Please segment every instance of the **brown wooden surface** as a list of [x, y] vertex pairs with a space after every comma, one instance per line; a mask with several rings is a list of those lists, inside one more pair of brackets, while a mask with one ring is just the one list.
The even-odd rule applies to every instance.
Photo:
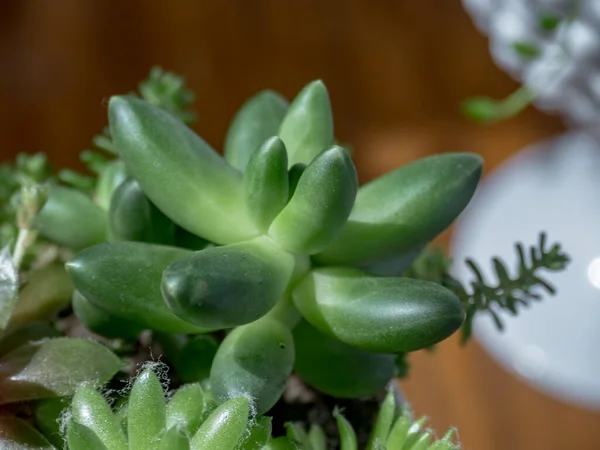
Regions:
[[[339, 139], [354, 144], [361, 180], [367, 180], [416, 157], [457, 149], [477, 151], [485, 157], [488, 171], [523, 146], [560, 131], [560, 120], [532, 111], [505, 123], [483, 129], [468, 122], [458, 114], [458, 103], [466, 97], [479, 94], [506, 95], [516, 86], [490, 62], [486, 40], [478, 35], [457, 0], [296, 0], [219, 0], [206, 1], [113, 0], [0, 0], [0, 150], [1, 160], [19, 152], [47, 151], [57, 165], [77, 165], [76, 155], [105, 124], [105, 101], [108, 95], [130, 91], [154, 63], [185, 74], [196, 95], [200, 120], [196, 128], [216, 148], [220, 148], [229, 119], [243, 100], [261, 88], [272, 88], [291, 96], [311, 79], [322, 78], [330, 88]], [[457, 425], [467, 450], [600, 449], [600, 416], [560, 404], [528, 388], [498, 368], [475, 344], [463, 350], [452, 340], [442, 345], [435, 355], [418, 354], [413, 358], [414, 368], [404, 390], [418, 413], [427, 413], [438, 430]]]

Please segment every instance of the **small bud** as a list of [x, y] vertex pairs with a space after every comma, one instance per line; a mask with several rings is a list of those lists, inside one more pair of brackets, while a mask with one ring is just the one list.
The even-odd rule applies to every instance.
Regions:
[[30, 229], [36, 216], [41, 210], [46, 202], [48, 195], [47, 187], [39, 184], [32, 185], [21, 187], [19, 204], [17, 212], [17, 222], [20, 229]]

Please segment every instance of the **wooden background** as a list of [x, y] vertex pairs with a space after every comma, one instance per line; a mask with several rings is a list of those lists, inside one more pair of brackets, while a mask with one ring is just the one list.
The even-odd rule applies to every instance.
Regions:
[[[273, 88], [291, 97], [307, 82], [321, 77], [330, 88], [339, 138], [354, 145], [361, 179], [365, 181], [417, 157], [450, 150], [472, 150], [485, 156], [488, 171], [525, 145], [561, 131], [560, 120], [529, 110], [515, 120], [484, 128], [468, 122], [458, 114], [458, 102], [471, 95], [486, 94], [500, 97], [516, 87], [489, 59], [486, 40], [477, 33], [457, 0], [225, 0], [167, 1], [151, 0], [0, 0], [0, 154], [3, 161], [18, 152], [46, 151], [57, 165], [78, 166], [77, 154], [106, 123], [106, 99], [112, 94], [130, 91], [155, 63], [184, 74], [196, 94], [200, 120], [195, 129], [216, 147], [220, 149], [229, 120], [241, 102], [261, 88]], [[411, 378], [403, 387], [418, 413], [427, 413], [438, 431], [457, 425], [466, 450], [583, 450], [600, 448], [600, 416], [558, 403], [534, 391], [501, 370], [476, 344], [462, 350], [452, 338], [434, 355], [416, 354]]]

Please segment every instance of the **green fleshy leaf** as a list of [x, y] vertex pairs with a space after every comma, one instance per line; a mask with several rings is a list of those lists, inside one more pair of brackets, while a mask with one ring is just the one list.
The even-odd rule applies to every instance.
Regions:
[[55, 450], [53, 446], [35, 429], [25, 421], [14, 417], [0, 417], [0, 447], [10, 450]]
[[334, 418], [335, 416], [337, 422], [340, 435], [340, 450], [357, 450], [358, 445], [356, 435], [354, 430], [352, 426], [348, 420], [343, 416], [337, 408], [333, 412]]
[[381, 406], [373, 429], [366, 448], [368, 450], [376, 450], [384, 446], [388, 439], [389, 434], [395, 419], [396, 411], [396, 405], [394, 392], [391, 388]]
[[190, 444], [190, 450], [197, 450], [234, 449], [242, 437], [248, 425], [249, 415], [249, 403], [247, 398], [243, 397], [233, 398], [224, 403], [212, 412], [192, 438]]
[[395, 422], [392, 427], [387, 438], [386, 447], [392, 449], [403, 449], [410, 429], [412, 425], [412, 422], [409, 415], [404, 412]]
[[8, 246], [0, 251], [0, 334], [7, 326], [13, 313], [18, 298], [19, 278], [17, 269], [15, 268]]
[[92, 430], [85, 426], [75, 423], [70, 423], [67, 428], [67, 437], [68, 445], [70, 450], [108, 450], [97, 435]]
[[256, 418], [256, 419], [252, 425], [250, 431], [247, 436], [244, 437], [242, 442], [239, 447], [240, 450], [263, 450], [264, 446], [266, 446], [270, 439], [272, 430], [272, 417], [261, 416]]
[[181, 318], [202, 327], [214, 329], [227, 328], [252, 322], [263, 316], [273, 307], [283, 294], [293, 271], [295, 261], [293, 256], [277, 247], [268, 238], [262, 237], [252, 241], [220, 247], [209, 248], [178, 259], [165, 269], [162, 279], [162, 290], [165, 301], [174, 313]]
[[48, 200], [34, 221], [34, 225], [41, 235], [56, 243], [73, 249], [78, 250], [106, 241], [107, 217], [106, 212], [98, 206], [87, 196], [78, 190], [55, 185], [51, 185], [48, 192]]
[[293, 331], [296, 353], [294, 371], [307, 383], [314, 388], [329, 395], [341, 398], [355, 398], [373, 395], [381, 391], [395, 375], [394, 355], [389, 355], [372, 353], [350, 346], [319, 331], [313, 327], [306, 321], [302, 321]]
[[306, 320], [322, 332], [333, 336], [349, 345], [378, 353], [392, 353], [412, 351], [428, 347], [443, 340], [459, 329], [465, 318], [465, 312], [459, 299], [450, 291], [435, 283], [407, 278], [391, 278], [375, 277], [357, 269], [341, 268], [324, 268], [315, 270], [302, 281], [293, 292], [294, 303]]
[[259, 234], [244, 212], [241, 175], [224, 161], [212, 148], [191, 130], [170, 114], [144, 101], [130, 97], [118, 96], [111, 98], [109, 105], [109, 118], [112, 136], [127, 167], [152, 202], [174, 222], [191, 232], [218, 244], [226, 244], [247, 240]]
[[317, 80], [305, 86], [292, 102], [288, 111], [280, 126], [279, 136], [285, 144], [288, 152], [290, 166], [299, 163], [309, 164], [314, 158], [334, 143], [333, 120], [329, 95], [323, 81]]
[[291, 331], [279, 322], [268, 318], [263, 319], [235, 329], [226, 337], [219, 348], [212, 367], [210, 381], [212, 393], [218, 402], [223, 402], [230, 398], [241, 396], [246, 396], [254, 400], [258, 415], [262, 414], [270, 409], [279, 399], [283, 393], [294, 364], [294, 344]]
[[60, 449], [64, 448], [66, 442], [64, 437], [61, 432], [59, 422], [62, 418], [63, 412], [69, 409], [71, 400], [67, 397], [56, 397], [58, 398], [45, 399], [37, 401], [34, 406], [34, 415], [36, 427], [52, 445]]
[[187, 384], [178, 390], [169, 401], [166, 408], [166, 429], [176, 428], [190, 435], [194, 434], [200, 426], [205, 410], [205, 396], [202, 387], [198, 384]]
[[[433, 239], [450, 225], [469, 203], [481, 176], [482, 160], [478, 155], [466, 153], [449, 153], [428, 157], [406, 165], [363, 186], [359, 189], [353, 210], [340, 236], [322, 252], [313, 257], [320, 264], [363, 266], [411, 252]], [[413, 261], [407, 260], [404, 269]]]
[[73, 314], [92, 332], [101, 336], [111, 339], [121, 338], [133, 340], [143, 331], [144, 327], [138, 323], [118, 317], [106, 311], [95, 304], [89, 301], [78, 292], [76, 291], [73, 296], [72, 301]]
[[257, 151], [252, 154], [244, 175], [244, 196], [247, 213], [259, 230], [266, 232], [273, 220], [286, 204], [288, 200], [288, 166], [286, 149], [282, 141], [276, 137], [271, 137]]
[[3, 356], [23, 345], [25, 345], [31, 342], [39, 341], [45, 339], [63, 336], [54, 327], [47, 323], [31, 323], [15, 326], [10, 326], [0, 339], [0, 356]]
[[111, 201], [115, 190], [126, 180], [127, 176], [125, 164], [122, 160], [117, 159], [109, 162], [103, 167], [100, 173], [94, 197], [95, 202], [105, 211], [109, 210]]
[[323, 429], [317, 424], [312, 424], [308, 434], [310, 443], [312, 450], [327, 450], [327, 442], [325, 433]]
[[69, 304], [73, 293], [73, 287], [65, 271], [64, 266], [57, 264], [51, 264], [29, 273], [27, 278], [27, 282], [19, 295], [19, 300], [15, 307], [13, 314], [10, 322], [16, 324], [46, 320], [53, 318], [58, 312]]
[[188, 436], [181, 430], [177, 428], [170, 428], [162, 437], [160, 445], [159, 450], [189, 450], [190, 446]]
[[283, 247], [293, 252], [301, 254], [313, 254], [323, 250], [341, 231], [352, 209], [356, 195], [358, 184], [356, 170], [348, 154], [342, 147], [335, 146], [328, 149], [315, 158], [302, 174], [294, 193], [290, 201], [275, 219], [269, 229], [269, 236]]
[[168, 245], [173, 245], [175, 237], [175, 224], [158, 209], [148, 198], [141, 189], [137, 181], [130, 179], [122, 183], [115, 191], [110, 204], [109, 217], [110, 240], [125, 241], [135, 241]]
[[178, 375], [184, 383], [189, 383], [203, 381], [209, 377], [212, 363], [217, 351], [219, 344], [213, 336], [203, 335], [199, 335], [191, 338], [181, 348], [176, 364]]
[[298, 163], [291, 166], [288, 172], [289, 194], [289, 199], [291, 199], [296, 189], [302, 175], [306, 169], [307, 165], [303, 163]]
[[233, 167], [244, 173], [251, 156], [268, 138], [277, 134], [281, 123], [288, 109], [288, 102], [279, 94], [273, 91], [267, 90], [258, 93], [247, 101], [240, 109], [234, 118], [229, 128], [224, 147], [224, 159]]
[[429, 448], [432, 437], [432, 436], [431, 432], [426, 432], [421, 435], [411, 447], [408, 448], [411, 450], [426, 450]]
[[0, 360], [0, 404], [29, 400], [71, 395], [81, 383], [94, 383], [99, 385], [107, 382], [125, 364], [104, 346], [90, 340], [74, 338], [56, 338], [40, 342], [29, 343], [3, 356]]
[[152, 370], [148, 369], [142, 372], [136, 380], [129, 396], [127, 418], [128, 430], [129, 450], [144, 450], [155, 448], [160, 441], [161, 436], [166, 426], [166, 408], [163, 390], [161, 385], [158, 379]]
[[72, 420], [77, 424], [87, 427], [99, 440], [108, 450], [127, 450], [128, 448], [126, 437], [117, 418], [114, 414], [102, 395], [93, 388], [88, 386], [84, 386], [77, 389], [71, 404]]
[[152, 244], [128, 242], [103, 243], [81, 251], [66, 265], [67, 271], [77, 290], [87, 299], [102, 309], [116, 316], [154, 330], [170, 333], [193, 333], [207, 331], [175, 316], [165, 304], [160, 289], [162, 273], [171, 262], [192, 253], [186, 250]]

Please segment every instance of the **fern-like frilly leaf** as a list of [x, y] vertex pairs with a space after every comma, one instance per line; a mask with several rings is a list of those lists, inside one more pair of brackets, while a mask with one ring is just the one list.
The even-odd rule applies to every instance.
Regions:
[[485, 311], [492, 315], [498, 329], [503, 330], [503, 324], [498, 314], [498, 310], [505, 310], [516, 316], [520, 308], [528, 306], [531, 302], [542, 300], [542, 290], [551, 295], [555, 294], [555, 288], [541, 276], [542, 272], [555, 272], [564, 270], [570, 259], [557, 242], [548, 248], [546, 233], [540, 233], [538, 243], [526, 250], [520, 242], [515, 245], [518, 258], [518, 267], [515, 275], [511, 275], [505, 263], [499, 258], [492, 259], [496, 282], [490, 283], [486, 280], [476, 262], [467, 258], [466, 263], [475, 278], [466, 286], [448, 273], [451, 263], [440, 248], [427, 249], [421, 256], [407, 271], [404, 276], [432, 281], [441, 284], [454, 292], [462, 302], [466, 311], [466, 319], [462, 328], [462, 342], [467, 342], [471, 335], [474, 317], [481, 311]]

